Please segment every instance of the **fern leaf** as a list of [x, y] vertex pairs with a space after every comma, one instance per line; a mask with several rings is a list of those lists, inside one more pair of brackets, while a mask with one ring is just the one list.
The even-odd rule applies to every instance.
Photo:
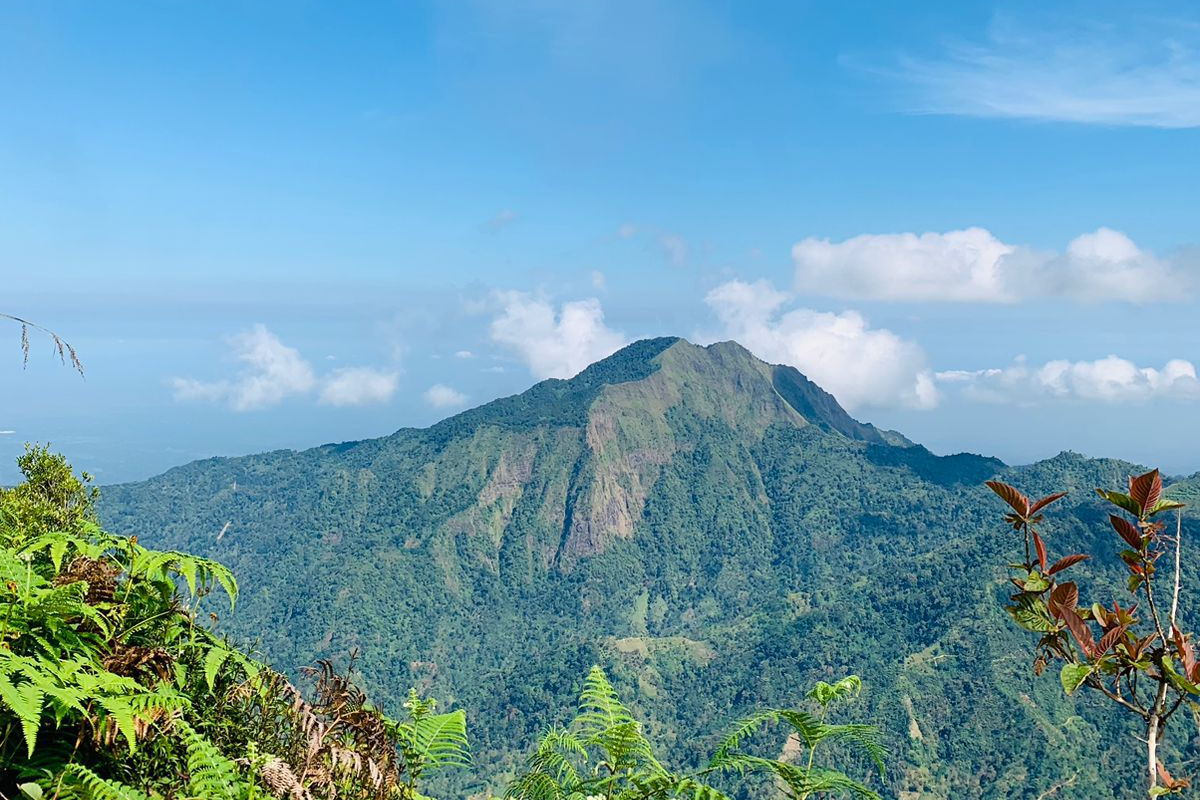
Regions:
[[201, 798], [233, 798], [239, 795], [238, 789], [244, 784], [233, 761], [223, 756], [215, 746], [187, 724], [180, 721], [175, 725], [185, 744], [189, 778], [188, 789]]
[[738, 721], [733, 727], [723, 738], [715, 751], [709, 766], [710, 769], [721, 769], [723, 764], [734, 751], [741, 747], [743, 741], [754, 734], [760, 728], [764, 725], [779, 719], [778, 711], [774, 709], [767, 709], [750, 715]]
[[29, 758], [33, 756], [38, 732], [41, 722], [41, 716], [45, 693], [41, 680], [27, 680], [18, 685], [13, 683], [6, 674], [0, 674], [0, 699], [17, 717], [20, 723]]
[[419, 754], [422, 768], [437, 769], [453, 766], [469, 766], [471, 759], [467, 734], [465, 711], [458, 710], [450, 713], [428, 716], [418, 720], [412, 726], [412, 742], [414, 751]]
[[145, 794], [133, 788], [112, 780], [102, 778], [83, 765], [76, 763], [70, 763], [62, 771], [87, 792], [83, 797], [87, 800], [149, 800]]
[[204, 670], [206, 683], [210, 692], [214, 690], [216, 678], [219, 671], [231, 654], [231, 650], [219, 644], [209, 649], [205, 657], [205, 663]]

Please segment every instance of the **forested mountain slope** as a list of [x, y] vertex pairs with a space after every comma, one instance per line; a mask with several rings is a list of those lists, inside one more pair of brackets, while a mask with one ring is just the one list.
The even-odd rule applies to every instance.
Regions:
[[[766, 365], [732, 342], [700, 348], [677, 338], [637, 342], [568, 381], [552, 380], [420, 430], [406, 429], [379, 440], [195, 462], [142, 483], [105, 487], [100, 510], [106, 526], [160, 548], [182, 548], [230, 565], [244, 589], [228, 628], [285, 670], [357, 649], [371, 694], [397, 700], [414, 685], [468, 711], [480, 777], [495, 786], [554, 715], [566, 716], [589, 664], [605, 663], [674, 763], [698, 762], [710, 749], [710, 736], [750, 706], [791, 702], [813, 681], [858, 672], [867, 685], [867, 716], [885, 726], [893, 755], [887, 782], [903, 798], [1033, 798], [1064, 781], [1059, 797], [1125, 797], [1111, 775], [1138, 776], [1128, 730], [1085, 700], [1064, 699], [1055, 676], [1032, 677], [1029, 641], [1003, 616], [1004, 568], [1018, 549], [984, 480], [997, 475], [1036, 494], [1063, 487], [1073, 491], [1046, 527], [1054, 550], [1113, 552], [1113, 560], [1079, 567], [1081, 581], [1105, 572], [1112, 586], [1123, 581], [1092, 487], [1121, 485], [1134, 465], [1067, 454], [1023, 469], [972, 454], [938, 458], [898, 434], [858, 423], [827, 394], [791, 368]], [[1189, 612], [1200, 587], [1194, 580], [1183, 602]]]

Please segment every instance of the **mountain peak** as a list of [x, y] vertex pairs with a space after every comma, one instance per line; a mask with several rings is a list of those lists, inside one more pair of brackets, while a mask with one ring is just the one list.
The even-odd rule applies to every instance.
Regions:
[[620, 416], [638, 415], [642, 409], [664, 414], [681, 404], [704, 416], [721, 416], [739, 430], [753, 429], [759, 435], [772, 424], [812, 425], [854, 440], [905, 446], [911, 444], [904, 436], [857, 421], [840, 406], [834, 397], [791, 366], [767, 364], [734, 340], [699, 346], [677, 336], [638, 340], [589, 366], [570, 379], [546, 379], [518, 395], [502, 398], [443, 421], [431, 429], [438, 434], [452, 436], [480, 425], [497, 425], [511, 429], [530, 429], [545, 425], [587, 427], [594, 408], [604, 399], [628, 406]]

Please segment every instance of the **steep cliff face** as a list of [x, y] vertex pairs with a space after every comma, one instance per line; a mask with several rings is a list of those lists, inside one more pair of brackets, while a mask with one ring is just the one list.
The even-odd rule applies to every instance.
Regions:
[[[244, 588], [238, 611], [224, 624], [285, 669], [356, 651], [374, 696], [398, 699], [413, 685], [469, 710], [481, 774], [494, 782], [510, 769], [528, 741], [568, 704], [589, 664], [605, 662], [674, 762], [700, 762], [710, 734], [753, 703], [790, 703], [805, 683], [853, 670], [871, 686], [864, 714], [886, 725], [896, 761], [889, 773], [890, 791], [920, 798], [1013, 796], [1014, 787], [1075, 779], [1093, 798], [1121, 795], [1067, 752], [1075, 739], [1097, 747], [1104, 722], [1085, 702], [1064, 701], [1054, 681], [1034, 683], [1014, 653], [1026, 643], [1003, 620], [997, 569], [1012, 559], [993, 497], [979, 484], [997, 473], [1036, 492], [1059, 487], [1078, 489], [1058, 512], [1054, 546], [1093, 548], [1091, 486], [1114, 484], [1134, 466], [1067, 455], [1020, 470], [973, 454], [939, 458], [897, 434], [855, 421], [826, 393], [792, 368], [764, 364], [732, 341], [701, 348], [678, 338], [639, 341], [566, 381], [553, 379], [420, 430], [405, 429], [382, 439], [189, 464], [142, 483], [104, 488], [101, 511], [106, 524], [162, 548], [176, 547], [218, 558], [233, 568]], [[1080, 567], [1101, 574], [1114, 566], [1099, 560]], [[1030, 765], [1029, 751], [1059, 754]], [[1124, 752], [1114, 748], [1101, 755], [1116, 764]]]

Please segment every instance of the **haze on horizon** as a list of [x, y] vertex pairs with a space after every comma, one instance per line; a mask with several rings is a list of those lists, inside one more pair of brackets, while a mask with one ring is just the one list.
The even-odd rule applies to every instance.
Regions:
[[1189, 4], [971, 2], [890, 8], [867, 4], [584, 2], [244, 3], [6, 4], [0, 16], [0, 309], [52, 327], [78, 348], [87, 379], [59, 366], [46, 339], [34, 336], [28, 369], [22, 369], [18, 326], [0, 325], [0, 482], [9, 482], [23, 441], [49, 441], [104, 483], [141, 478], [196, 458], [371, 437], [436, 420], [551, 377], [567, 377], [635, 339], [668, 334], [704, 343], [733, 338], [768, 362], [791, 364], [834, 395], [858, 419], [896, 430], [940, 453], [972, 451], [1024, 464], [1067, 449], [1161, 466], [1173, 474], [1200, 471], [1195, 197], [1200, 96], [1200, 18]]

